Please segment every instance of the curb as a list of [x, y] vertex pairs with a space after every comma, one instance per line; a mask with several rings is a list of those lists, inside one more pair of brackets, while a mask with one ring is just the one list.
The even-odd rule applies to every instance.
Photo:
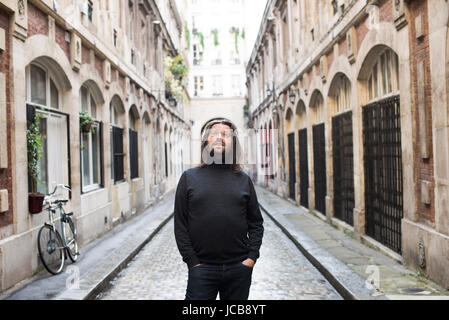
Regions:
[[109, 282], [121, 271], [125, 268], [130, 261], [142, 250], [145, 245], [149, 243], [152, 239], [170, 220], [173, 217], [174, 213], [173, 211], [167, 218], [163, 220], [159, 226], [155, 228], [153, 232], [141, 243], [124, 259], [120, 262], [114, 270], [102, 279], [82, 300], [93, 300], [103, 291], [109, 286]]
[[[371, 290], [364, 288], [365, 282], [362, 278], [351, 270], [339, 260], [317, 245], [317, 243], [303, 234], [299, 235], [296, 231], [296, 236], [291, 233], [284, 224], [279, 221], [283, 217], [275, 218], [259, 201], [259, 206], [294, 244], [309, 261], [327, 280], [345, 300], [385, 299], [385, 297], [376, 295], [376, 290]], [[352, 283], [352, 289], [342, 281], [341, 277], [350, 278]], [[308, 243], [308, 246], [302, 245], [298, 239], [298, 237], [302, 239], [304, 243]], [[335, 272], [331, 270], [331, 266], [340, 273], [340, 278]], [[320, 253], [317, 258], [312, 252], [315, 251]]]

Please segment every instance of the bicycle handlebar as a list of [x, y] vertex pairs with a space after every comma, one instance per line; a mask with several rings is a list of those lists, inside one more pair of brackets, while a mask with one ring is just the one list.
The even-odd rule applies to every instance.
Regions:
[[[71, 191], [71, 187], [63, 184], [59, 184], [57, 185], [56, 185], [53, 191], [45, 196], [44, 201], [45, 204], [47, 205], [47, 204], [51, 206], [52, 201], [50, 201], [52, 195], [55, 194], [56, 190], [60, 187], [69, 191]], [[62, 201], [61, 203], [63, 203]]]
[[49, 196], [53, 195], [56, 191], [58, 187], [62, 187], [64, 189], [71, 191], [71, 190], [70, 186], [68, 186], [63, 184], [60, 184], [56, 185], [53, 191], [54, 192], [52, 192], [46, 195]]

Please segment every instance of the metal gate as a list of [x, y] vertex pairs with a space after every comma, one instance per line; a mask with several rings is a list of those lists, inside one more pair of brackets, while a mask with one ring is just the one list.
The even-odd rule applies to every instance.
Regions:
[[300, 183], [300, 205], [308, 208], [308, 190], [309, 186], [308, 171], [308, 161], [307, 138], [307, 129], [303, 129], [298, 131], [299, 143], [299, 149]]
[[332, 130], [333, 152], [333, 167], [334, 197], [333, 201], [334, 209], [334, 216], [339, 219], [353, 226], [354, 191], [353, 149], [352, 113], [351, 111], [332, 117]]
[[323, 214], [325, 214], [326, 178], [326, 173], [325, 150], [325, 128], [324, 123], [313, 126], [313, 143], [314, 165], [314, 171], [315, 193], [315, 209]]
[[288, 148], [289, 154], [288, 152], [289, 160], [289, 195], [291, 199], [296, 200], [295, 197], [295, 184], [296, 180], [295, 163], [294, 141], [294, 133], [289, 133], [288, 136]]
[[401, 220], [403, 216], [402, 158], [401, 151], [400, 101], [398, 95], [368, 105], [363, 108], [364, 167], [365, 171], [365, 196], [366, 218], [366, 233], [391, 249], [401, 254]]

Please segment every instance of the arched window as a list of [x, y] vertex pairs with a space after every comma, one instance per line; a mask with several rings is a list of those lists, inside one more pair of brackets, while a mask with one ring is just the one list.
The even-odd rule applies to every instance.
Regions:
[[39, 162], [39, 175], [36, 184], [30, 178], [29, 189], [30, 193], [34, 190], [41, 193], [47, 193], [52, 190], [56, 184], [68, 184], [68, 145], [67, 126], [68, 120], [67, 116], [59, 111], [61, 105], [60, 100], [59, 87], [57, 82], [46, 67], [40, 63], [35, 61], [26, 68], [26, 96], [27, 110], [35, 110], [30, 114], [39, 114], [43, 117], [40, 120], [40, 132], [43, 138], [42, 142], [43, 152]]
[[369, 100], [384, 96], [391, 93], [395, 93], [399, 90], [398, 77], [398, 56], [390, 49], [386, 49], [378, 55], [377, 59], [374, 64], [369, 77], [368, 78], [368, 94]]
[[90, 130], [84, 132], [82, 127], [81, 129], [81, 160], [82, 182], [82, 191], [87, 192], [99, 187], [102, 182], [101, 171], [102, 164], [101, 163], [101, 122], [97, 120], [97, 107], [90, 89], [83, 85], [80, 90], [80, 110], [90, 115], [94, 120]]
[[350, 83], [348, 78], [342, 74], [339, 74], [337, 79], [334, 100], [335, 98], [335, 114], [337, 114], [351, 109], [351, 88]]
[[325, 118], [324, 109], [324, 101], [323, 97], [321, 93], [317, 91], [315, 91], [311, 99], [310, 108], [311, 108], [313, 117], [312, 118], [312, 122], [313, 124], [317, 124], [323, 122], [324, 122]]
[[48, 108], [59, 109], [59, 91], [52, 77], [48, 73], [46, 68], [36, 63], [30, 64], [28, 75], [28, 95], [28, 101], [33, 104], [42, 106]]

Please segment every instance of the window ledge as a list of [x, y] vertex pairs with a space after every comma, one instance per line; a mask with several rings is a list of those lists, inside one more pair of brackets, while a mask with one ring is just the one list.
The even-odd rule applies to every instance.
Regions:
[[104, 189], [104, 187], [100, 185], [91, 185], [93, 186], [88, 186], [82, 189], [82, 194], [86, 194], [94, 192], [100, 190]]

